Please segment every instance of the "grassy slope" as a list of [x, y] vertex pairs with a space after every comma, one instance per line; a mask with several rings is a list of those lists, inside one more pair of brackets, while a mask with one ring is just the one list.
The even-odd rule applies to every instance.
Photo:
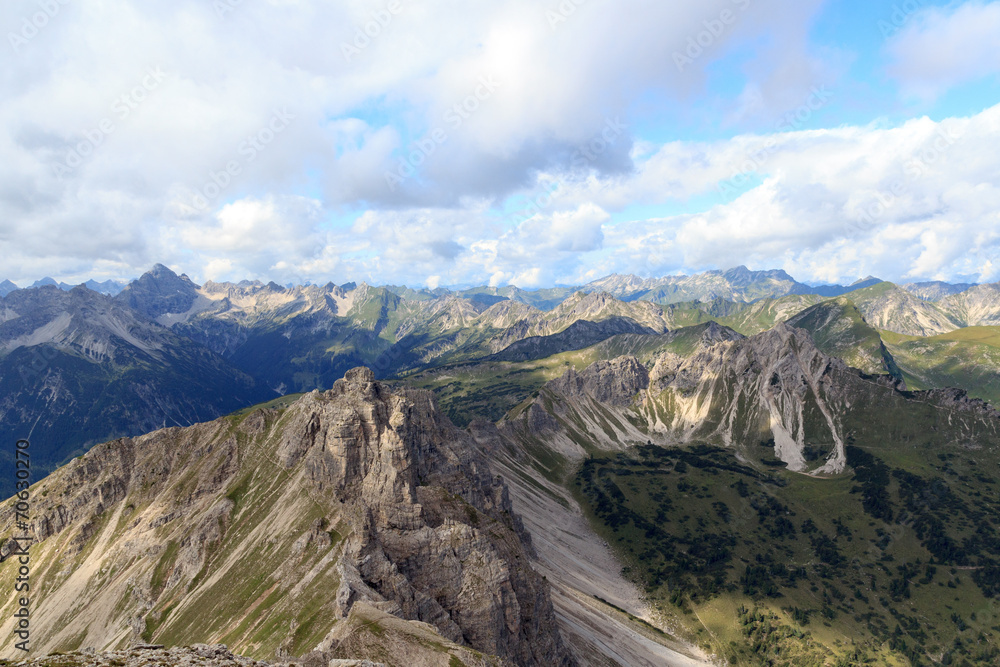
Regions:
[[[737, 449], [751, 457], [738, 460], [732, 450], [673, 449], [615, 455], [597, 453], [574, 478], [571, 464], [536, 442], [527, 448], [535, 469], [549, 480], [571, 484], [597, 529], [616, 549], [631, 576], [661, 609], [677, 617], [692, 639], [744, 665], [878, 664], [885, 665], [933, 664], [946, 658], [953, 664], [994, 664], [1000, 632], [1000, 609], [996, 555], [1000, 554], [998, 480], [1000, 476], [995, 433], [980, 432], [986, 449], [968, 449], [979, 436], [936, 407], [907, 400], [889, 388], [864, 382], [855, 411], [843, 419], [852, 444], [850, 465], [886, 473], [881, 488], [851, 475], [822, 480], [786, 472], [768, 448], [745, 444]], [[601, 358], [626, 352], [650, 358], [669, 336], [648, 337], [619, 336], [595, 347]], [[690, 335], [671, 340], [675, 353], [689, 353]], [[880, 460], [866, 463], [866, 452]]]
[[789, 324], [809, 331], [818, 348], [826, 354], [840, 358], [849, 365], [870, 374], [890, 374], [898, 377], [902, 375], [893, 358], [887, 351], [877, 330], [869, 326], [856, 306], [848, 299], [842, 297], [820, 303], [805, 310], [788, 320]]
[[[954, 455], [944, 461], [934, 458], [921, 471], [926, 488], [937, 489], [939, 497], [913, 499], [893, 477], [887, 489], [896, 513], [888, 520], [867, 513], [855, 478], [824, 480], [739, 464], [729, 451], [710, 448], [662, 449], [650, 447], [639, 452], [589, 460], [576, 477], [577, 488], [597, 529], [624, 558], [626, 574], [643, 586], [653, 603], [680, 616], [693, 638], [742, 665], [860, 664], [862, 655], [884, 665], [909, 664], [906, 654], [923, 664], [933, 664], [926, 655], [967, 657], [978, 665], [1000, 657], [995, 651], [1000, 634], [999, 608], [974, 581], [966, 560], [942, 565], [921, 543], [919, 523], [925, 515], [961, 523], [967, 536], [984, 515], [960, 480], [985, 462]], [[763, 618], [750, 619], [738, 610], [760, 611]], [[989, 504], [994, 513], [999, 506], [994, 490]], [[890, 470], [899, 461], [885, 457]]]
[[431, 390], [436, 396], [442, 410], [456, 425], [465, 426], [478, 416], [496, 421], [543, 386], [547, 382], [560, 376], [570, 367], [582, 370], [600, 358], [594, 347], [584, 350], [564, 353], [541, 360], [526, 362], [486, 362], [448, 366], [409, 375], [400, 381], [410, 386]]
[[951, 387], [962, 387], [972, 396], [984, 399], [996, 406], [1000, 404], [1000, 327], [970, 327], [938, 336], [922, 338], [881, 331], [885, 343], [902, 370], [909, 387], [913, 389]]

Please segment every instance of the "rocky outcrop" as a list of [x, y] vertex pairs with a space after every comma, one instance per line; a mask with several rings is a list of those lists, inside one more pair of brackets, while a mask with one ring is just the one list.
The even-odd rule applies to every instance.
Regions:
[[587, 395], [602, 403], [614, 405], [629, 405], [638, 393], [644, 390], [649, 384], [649, 373], [634, 356], [626, 356], [608, 361], [598, 361], [579, 373], [573, 369], [568, 370], [562, 377], [549, 383], [548, 388], [566, 396], [580, 396]]
[[307, 411], [293, 411], [276, 455], [287, 468], [302, 460], [316, 489], [358, 507], [363, 520], [347, 543], [341, 565], [344, 575], [338, 595], [339, 612], [346, 616], [354, 602], [361, 599], [398, 616], [430, 623], [449, 639], [527, 666], [565, 658], [554, 624], [547, 588], [526, 562], [530, 549], [529, 537], [512, 512], [506, 486], [492, 475], [487, 461], [479, 456], [470, 436], [456, 429], [436, 411], [430, 393], [405, 390], [390, 393], [366, 367], [352, 370]]
[[[102, 444], [33, 488], [32, 556], [39, 594], [33, 600], [33, 629], [42, 649], [52, 650], [71, 641], [101, 649], [142, 638], [177, 643], [225, 641], [239, 651], [260, 658], [319, 650], [334, 655], [347, 637], [344, 622], [363, 608], [427, 626], [440, 646], [469, 647], [509, 665], [572, 665], [574, 661], [562, 644], [545, 581], [530, 568], [531, 541], [511, 507], [506, 485], [496, 476], [470, 436], [441, 416], [429, 392], [388, 389], [367, 369], [353, 369], [328, 392], [308, 394], [282, 412], [269, 410]], [[0, 519], [11, 525], [11, 507], [2, 508]]]
[[[906, 393], [904, 384], [891, 375], [869, 376], [820, 351], [807, 331], [781, 323], [767, 332], [745, 339], [720, 326], [705, 332], [692, 350], [664, 350], [655, 356], [648, 374], [634, 356], [599, 362], [581, 372], [571, 371], [545, 386], [536, 399], [500, 424], [505, 435], [530, 447], [535, 437], [544, 441], [552, 450], [574, 459], [594, 449], [613, 450], [649, 441], [665, 445], [704, 441], [738, 449], [749, 460], [759, 459], [763, 444], [791, 470], [813, 474], [839, 474], [847, 469], [846, 445], [850, 438], [878, 431], [870, 426], [882, 423], [886, 412], [932, 409], [920, 418], [937, 424], [942, 438], [964, 442], [970, 432], [996, 433], [1000, 423], [996, 413], [985, 403], [954, 389]], [[879, 350], [877, 336], [872, 349]]]

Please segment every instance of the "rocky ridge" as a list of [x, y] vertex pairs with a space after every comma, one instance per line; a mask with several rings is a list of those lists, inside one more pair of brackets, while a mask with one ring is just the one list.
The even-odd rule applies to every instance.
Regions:
[[541, 440], [561, 455], [577, 460], [593, 449], [614, 451], [649, 441], [664, 445], [705, 442], [733, 448], [754, 459], [761, 444], [772, 450], [775, 458], [794, 471], [822, 475], [843, 473], [847, 467], [846, 444], [860, 430], [872, 430], [883, 421], [885, 410], [909, 410], [918, 405], [932, 405], [957, 439], [975, 423], [981, 432], [998, 433], [1000, 419], [990, 406], [955, 389], [908, 393], [900, 380], [890, 375], [869, 376], [820, 351], [806, 331], [781, 323], [772, 330], [748, 338], [718, 335], [725, 328], [708, 327], [696, 349], [685, 353], [663, 350], [645, 366], [632, 356], [597, 363], [581, 372], [571, 371], [544, 386], [539, 396], [513, 411], [500, 425], [507, 437], [529, 446]]
[[[143, 639], [172, 644], [224, 641], [239, 652], [259, 658], [319, 650], [338, 658], [338, 651], [388, 619], [426, 624], [442, 653], [459, 659], [493, 655], [504, 665], [574, 665], [560, 638], [545, 582], [530, 568], [530, 540], [511, 507], [506, 488], [470, 439], [439, 414], [429, 393], [409, 390], [390, 391], [366, 368], [349, 372], [330, 392], [309, 394], [283, 412], [270, 410], [103, 444], [33, 487], [32, 555], [37, 589], [32, 627], [43, 651], [88, 646], [110, 650]], [[11, 565], [0, 566], [0, 580], [12, 575]], [[3, 507], [0, 518], [10, 526], [10, 507]], [[8, 638], [0, 650], [9, 657], [14, 650]]]

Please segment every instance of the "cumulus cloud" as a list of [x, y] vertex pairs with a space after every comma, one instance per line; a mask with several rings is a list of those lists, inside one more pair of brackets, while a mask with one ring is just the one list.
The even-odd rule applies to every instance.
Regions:
[[[719, 142], [672, 142], [638, 160], [635, 173], [625, 177], [596, 178], [552, 188], [554, 173], [538, 176], [545, 206], [526, 219], [497, 218], [485, 204], [461, 209], [424, 209], [418, 214], [368, 212], [351, 231], [353, 240], [363, 242], [379, 258], [356, 258], [348, 263], [357, 274], [376, 275], [373, 266], [399, 282], [408, 273], [439, 276], [442, 284], [475, 283], [536, 285], [581, 283], [615, 271], [649, 276], [746, 264], [760, 268], [781, 267], [803, 280], [850, 282], [871, 273], [898, 280], [941, 278], [984, 281], [1000, 279], [1000, 167], [994, 158], [1000, 148], [1000, 104], [975, 116], [935, 122], [923, 117], [894, 127], [869, 126], [742, 136]], [[717, 201], [702, 213], [616, 223], [608, 212], [623, 203], [665, 204], [681, 193], [700, 193]], [[441, 257], [432, 251], [433, 239], [452, 239], [464, 250], [444, 263], [449, 272], [441, 272]], [[735, 197], [726, 190], [740, 176], [760, 182]]]
[[918, 12], [888, 43], [887, 49], [893, 60], [888, 72], [899, 80], [904, 90], [909, 94], [924, 98], [934, 98], [954, 86], [1000, 73], [1000, 12], [1000, 2], [983, 2], [976, 1], [945, 7], [929, 7]]
[[[33, 0], [13, 0], [0, 7], [8, 44], [0, 56], [0, 146], [6, 159], [0, 169], [0, 219], [15, 220], [0, 238], [15, 277], [29, 275], [44, 265], [68, 275], [78, 266], [101, 261], [136, 267], [157, 259], [159, 233], [136, 228], [167, 224], [174, 217], [205, 215], [202, 196], [211, 214], [240, 199], [290, 195], [316, 196], [328, 210], [456, 207], [469, 198], [497, 200], [530, 182], [537, 170], [557, 168], [648, 89], [663, 90], [677, 100], [689, 99], [705, 81], [705, 68], [737, 42], [767, 33], [803, 36], [808, 29], [806, 18], [820, 0], [808, 0], [791, 17], [778, 0], [657, 3], [633, 0], [558, 5], [521, 0], [486, 5], [446, 0], [424, 3], [401, 2], [399, 13], [387, 15], [385, 3], [362, 0], [332, 3], [309, 0], [233, 4], [183, 0], [167, 4], [118, 0], [101, 4], [55, 3], [47, 16]], [[419, 141], [438, 128], [447, 136], [417, 167], [417, 175], [393, 192], [384, 178]], [[727, 8], [739, 19], [711, 41], [691, 66], [679, 71], [672, 58]], [[630, 169], [630, 135], [586, 166], [606, 174]], [[72, 243], [75, 228], [112, 227], [109, 236], [88, 234], [91, 244]], [[767, 62], [796, 59], [788, 52], [763, 55], [759, 67], [771, 74]], [[293, 118], [278, 134], [271, 127], [276, 112]], [[228, 165], [235, 165], [227, 185], [217, 186]], [[799, 38], [792, 50], [806, 48]]]

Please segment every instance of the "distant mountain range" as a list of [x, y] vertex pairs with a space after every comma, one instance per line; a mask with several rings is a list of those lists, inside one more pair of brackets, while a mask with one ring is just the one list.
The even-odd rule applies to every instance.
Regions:
[[[437, 288], [433, 289], [386, 285], [388, 291], [407, 300], [426, 301], [450, 297], [456, 297], [491, 306], [502, 300], [518, 301], [549, 311], [575, 292], [604, 292], [624, 301], [650, 301], [667, 304], [718, 299], [748, 303], [764, 298], [775, 298], [788, 295], [815, 295], [831, 298], [881, 283], [881, 279], [869, 276], [849, 285], [811, 285], [799, 282], [782, 270], [752, 271], [743, 265], [724, 271], [710, 271], [690, 276], [682, 275], [657, 278], [644, 278], [634, 275], [613, 274], [584, 285], [534, 289], [523, 289], [515, 286], [497, 287], [480, 286], [462, 289]], [[904, 284], [903, 289], [926, 301], [937, 301], [973, 288], [975, 284], [957, 284], [935, 281]], [[131, 283], [109, 280], [101, 282], [89, 280], [82, 284], [95, 291], [113, 296], [117, 295]], [[35, 282], [30, 287], [55, 286], [67, 291], [75, 286], [46, 277]], [[19, 287], [6, 279], [0, 285], [0, 296], [4, 296]], [[158, 264], [150, 273], [155, 275], [168, 268]], [[238, 286], [258, 285], [257, 281], [241, 281]], [[285, 289], [314, 286], [308, 283], [302, 286], [290, 284]], [[349, 282], [341, 287], [350, 292], [355, 285]]]
[[[82, 284], [88, 288], [99, 293], [110, 295], [115, 295], [122, 291], [128, 282], [109, 280], [99, 282], [91, 279]], [[50, 277], [46, 277], [34, 282], [28, 289], [41, 287], [54, 286], [64, 291], [68, 291], [77, 286], [62, 282], [58, 282]], [[0, 285], [0, 297], [6, 296], [10, 293], [21, 288], [10, 280], [4, 280]]]
[[581, 286], [559, 287], [536, 290], [525, 290], [513, 286], [501, 287], [477, 287], [459, 290], [440, 288], [432, 290], [393, 286], [386, 286], [390, 291], [408, 300], [432, 300], [451, 296], [482, 302], [488, 305], [507, 299], [528, 304], [543, 310], [550, 310], [574, 293], [581, 292], [588, 293], [603, 292], [623, 301], [649, 301], [668, 304], [719, 298], [737, 302], [750, 302], [763, 298], [773, 298], [793, 294], [814, 294], [827, 297], [835, 297], [854, 290], [880, 283], [880, 279], [872, 277], [864, 278], [849, 286], [835, 285], [811, 286], [797, 281], [782, 270], [752, 271], [743, 265], [726, 271], [711, 271], [691, 276], [671, 276], [660, 278], [642, 278], [638, 276], [614, 274]]

